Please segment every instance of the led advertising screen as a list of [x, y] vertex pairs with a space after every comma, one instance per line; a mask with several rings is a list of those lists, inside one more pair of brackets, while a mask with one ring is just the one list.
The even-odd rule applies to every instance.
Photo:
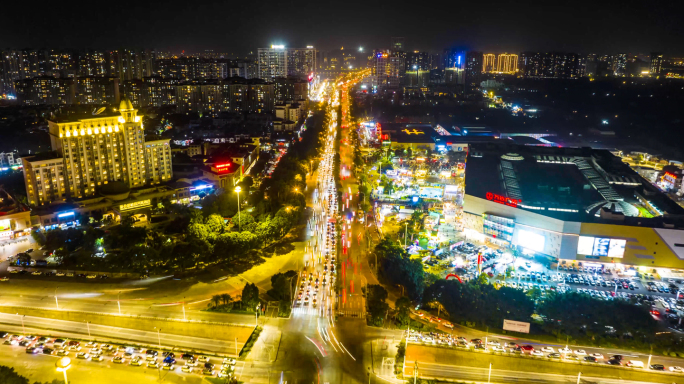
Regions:
[[606, 238], [595, 238], [594, 243], [594, 247], [592, 255], [597, 256], [606, 256], [608, 255], [608, 251], [610, 239]]
[[620, 239], [611, 239], [609, 245], [608, 256], [611, 257], [618, 257], [622, 258], [625, 252], [626, 240]]
[[593, 248], [594, 242], [594, 238], [592, 237], [584, 236], [580, 236], [579, 239], [578, 245], [577, 254], [588, 255], [592, 255]]
[[524, 230], [518, 230], [518, 245], [531, 250], [538, 252], [543, 252], [544, 248], [545, 240], [544, 236], [539, 234]]
[[577, 254], [585, 255], [598, 256], [619, 257], [623, 257], [627, 240], [595, 237], [589, 236], [580, 236], [578, 243]]
[[10, 220], [8, 219], [4, 219], [6, 220], [0, 220], [0, 232], [2, 232], [10, 230], [11, 228]]

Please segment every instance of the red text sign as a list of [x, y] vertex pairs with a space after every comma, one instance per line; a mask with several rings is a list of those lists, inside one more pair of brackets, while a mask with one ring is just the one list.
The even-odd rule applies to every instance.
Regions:
[[497, 203], [517, 208], [518, 204], [522, 201], [519, 199], [513, 199], [500, 195], [489, 192], [487, 192], [486, 195], [486, 199]]

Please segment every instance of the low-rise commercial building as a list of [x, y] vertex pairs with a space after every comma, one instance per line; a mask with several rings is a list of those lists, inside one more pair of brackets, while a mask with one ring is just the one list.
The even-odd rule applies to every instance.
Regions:
[[604, 267], [622, 273], [637, 273], [684, 274], [684, 209], [677, 204], [608, 151], [585, 148], [568, 148], [525, 146], [496, 143], [470, 144], [467, 158], [462, 220], [468, 239], [517, 249], [522, 253], [549, 258], [553, 263]]

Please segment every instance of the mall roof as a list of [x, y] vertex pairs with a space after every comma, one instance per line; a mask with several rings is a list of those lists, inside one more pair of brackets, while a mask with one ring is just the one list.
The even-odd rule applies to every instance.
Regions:
[[625, 215], [625, 225], [655, 225], [653, 220], [638, 216], [640, 201], [644, 199], [664, 215], [684, 217], [684, 209], [640, 176], [619, 158], [605, 150], [596, 150], [589, 148], [545, 147], [516, 145], [504, 139], [496, 142], [471, 144], [466, 162], [465, 194], [482, 198], [494, 195], [503, 196], [517, 201], [517, 208], [568, 221], [601, 221], [600, 212], [603, 207]]

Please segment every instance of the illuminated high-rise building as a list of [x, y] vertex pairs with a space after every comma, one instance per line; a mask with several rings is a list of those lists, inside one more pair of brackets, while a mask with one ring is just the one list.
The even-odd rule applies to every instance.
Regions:
[[79, 199], [94, 196], [99, 187], [114, 181], [119, 181], [132, 188], [169, 181], [172, 177], [171, 158], [169, 139], [145, 141], [141, 117], [128, 99], [123, 99], [117, 112], [103, 113], [80, 118], [72, 118], [48, 122], [52, 149], [59, 155], [51, 158], [35, 157], [30, 156], [22, 158], [28, 202], [33, 206], [65, 201], [69, 198]]
[[614, 73], [615, 76], [624, 76], [626, 72], [627, 58], [627, 54], [625, 53], [618, 53], [615, 58]]
[[526, 77], [545, 78], [578, 78], [581, 74], [580, 64], [581, 66], [580, 57], [576, 53], [554, 52], [540, 53], [536, 52], [523, 52], [521, 55], [521, 61], [522, 68], [520, 68]]
[[663, 62], [663, 54], [659, 52], [652, 52], [650, 55], [650, 72], [651, 76], [658, 76], [662, 70]]
[[504, 53], [498, 55], [497, 64], [497, 68], [496, 72], [503, 73], [513, 73], [517, 72], [518, 68], [518, 54], [513, 54]]
[[484, 54], [483, 57], [483, 67], [482, 72], [485, 73], [491, 73], [496, 71], [496, 56], [493, 54]]
[[394, 89], [400, 87], [400, 82], [405, 73], [405, 69], [404, 52], [395, 52], [387, 50], [379, 50], [375, 52], [375, 84], [379, 90], [382, 89]]
[[316, 49], [312, 46], [308, 46], [305, 48], [287, 48], [287, 75], [297, 77], [301, 79], [305, 79], [312, 73], [316, 71], [316, 60], [317, 54]]
[[75, 88], [73, 79], [56, 78], [48, 76], [41, 76], [28, 79], [19, 80], [15, 82], [15, 87], [17, 100], [24, 105], [69, 105], [74, 103]]
[[288, 68], [287, 51], [283, 45], [272, 45], [271, 48], [258, 48], [258, 78], [266, 80], [270, 80], [276, 77], [286, 77], [288, 73]]

